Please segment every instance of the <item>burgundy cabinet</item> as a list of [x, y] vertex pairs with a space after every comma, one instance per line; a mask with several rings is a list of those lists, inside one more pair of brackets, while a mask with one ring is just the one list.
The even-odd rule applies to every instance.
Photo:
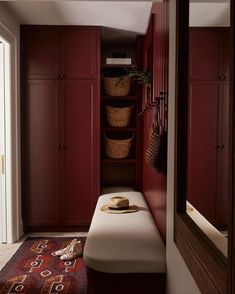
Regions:
[[[159, 102], [162, 124], [165, 131], [167, 132], [167, 125], [168, 75], [168, 66], [169, 68], [168, 57], [169, 19], [169, 1], [165, 1], [161, 2], [155, 2], [152, 6], [152, 13], [147, 32], [145, 36], [144, 51], [144, 67], [150, 69], [152, 73], [152, 101], [147, 102]], [[149, 145], [152, 126], [155, 118], [156, 105], [153, 103], [151, 108], [146, 108], [143, 115], [143, 169], [143, 192], [154, 218], [163, 239], [166, 240], [166, 197], [167, 179], [166, 172], [163, 171], [158, 173], [146, 162], [145, 157], [146, 150]]]
[[223, 80], [229, 80], [230, 78], [230, 67], [229, 67], [231, 63], [230, 56], [230, 30], [228, 29], [223, 29], [221, 35], [221, 40], [222, 48], [223, 54], [222, 52], [223, 59], [222, 64], [223, 70], [223, 74], [222, 76]]
[[[65, 226], [81, 226], [90, 224], [97, 197], [99, 196], [99, 120], [100, 105], [99, 82], [100, 78], [97, 69], [99, 62], [99, 32], [98, 28], [71, 27], [23, 26], [21, 30], [22, 57], [21, 61], [22, 75], [22, 154], [23, 168], [22, 172], [23, 218], [25, 229], [34, 230], [45, 230], [45, 226], [52, 226], [56, 230], [61, 230]], [[89, 46], [85, 51], [84, 46]]]
[[215, 223], [216, 204], [215, 200], [217, 188], [217, 159], [218, 137], [218, 110], [220, 90], [218, 83], [214, 82], [209, 83], [203, 82], [191, 82], [189, 89], [189, 109], [188, 130], [189, 134], [188, 147], [188, 201], [197, 208], [210, 222]]
[[219, 171], [218, 175], [219, 181], [218, 180], [219, 185], [218, 189], [220, 197], [217, 198], [217, 208], [216, 206], [217, 217], [216, 215], [219, 224], [228, 224], [228, 214], [229, 192], [229, 173], [228, 175], [229, 169], [229, 131], [228, 133], [229, 127], [229, 82], [224, 82], [220, 88], [220, 94], [221, 98], [219, 108], [220, 106], [220, 117], [219, 124], [220, 128], [219, 135], [220, 133], [219, 141], [218, 164], [219, 165], [218, 170]]
[[61, 26], [57, 27], [37, 26], [22, 26], [21, 30], [22, 50], [22, 61], [24, 65], [24, 72], [27, 77], [39, 79], [44, 78], [52, 78], [83, 79], [96, 79], [99, 72], [100, 48], [100, 33], [99, 28], [79, 27], [67, 27]]
[[220, 36], [217, 31], [194, 29], [190, 29], [189, 40], [190, 53], [189, 64], [189, 78], [195, 80], [218, 80], [220, 73], [220, 61], [219, 57], [220, 47]]
[[168, 22], [169, 18], [168, 13], [168, 3], [164, 3], [162, 4], [153, 6], [154, 10], [154, 14], [152, 16], [153, 20], [152, 27], [153, 49], [153, 97], [163, 97], [167, 95], [168, 87], [168, 55], [169, 47], [168, 43], [169, 37], [169, 31]]
[[59, 30], [51, 29], [32, 29], [28, 26], [23, 30], [21, 32], [21, 39], [22, 57], [21, 59], [24, 66], [24, 73], [27, 78], [34, 79], [32, 78], [41, 79], [46, 79], [57, 78], [61, 71], [60, 66], [60, 34]]
[[99, 37], [99, 31], [95, 29], [77, 28], [78, 29], [64, 30], [63, 33], [64, 53], [65, 59], [65, 65], [64, 73], [66, 78], [71, 79], [80, 79], [78, 78], [87, 79], [91, 79], [96, 78], [99, 70], [99, 50], [97, 50], [97, 45], [100, 42]]
[[56, 81], [50, 80], [43, 80], [37, 81], [33, 80], [28, 82], [27, 101], [27, 115], [28, 128], [27, 133], [28, 142], [27, 147], [28, 151], [27, 162], [27, 173], [26, 177], [28, 182], [26, 203], [24, 203], [27, 214], [26, 222], [32, 225], [45, 225], [43, 224], [53, 225], [57, 224], [59, 220], [59, 203], [60, 193], [58, 169], [59, 157], [60, 156], [58, 146], [60, 138], [59, 133], [58, 108], [59, 97], [58, 96], [58, 86]]
[[191, 28], [189, 35], [189, 49], [190, 53], [189, 60], [189, 80], [220, 80], [229, 79], [229, 45], [229, 36], [228, 29], [224, 28]]
[[97, 86], [96, 81], [88, 80], [74, 80], [65, 82], [66, 126], [65, 142], [66, 148], [66, 186], [65, 209], [65, 220], [66, 224], [74, 225], [78, 223], [83, 224], [83, 223], [87, 224], [91, 219], [97, 198], [93, 196], [99, 194], [98, 186], [99, 187], [98, 167], [99, 149], [97, 144], [99, 136], [99, 115], [98, 111], [99, 107], [99, 101], [97, 98]]
[[212, 224], [225, 229], [228, 222], [228, 194], [229, 138], [229, 82], [228, 35], [228, 29], [210, 28], [192, 28], [190, 32], [189, 71], [188, 135], [188, 162], [187, 173], [188, 175], [187, 198]]

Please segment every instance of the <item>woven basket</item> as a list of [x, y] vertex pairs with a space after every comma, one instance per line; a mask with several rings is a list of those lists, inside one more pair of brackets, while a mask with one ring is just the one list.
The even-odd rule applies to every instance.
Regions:
[[129, 94], [131, 82], [130, 78], [126, 75], [125, 76], [113, 77], [103, 77], [103, 82], [105, 91], [107, 95], [114, 96], [125, 96]]
[[105, 147], [106, 155], [110, 158], [116, 159], [120, 159], [128, 157], [131, 147], [132, 142], [134, 137], [134, 134], [131, 138], [119, 140], [117, 139], [111, 139], [105, 136]]
[[106, 114], [107, 120], [110, 126], [115, 127], [124, 127], [128, 126], [129, 122], [130, 122], [131, 114], [133, 107], [133, 105], [125, 107], [115, 107], [108, 105], [105, 106], [106, 110]]

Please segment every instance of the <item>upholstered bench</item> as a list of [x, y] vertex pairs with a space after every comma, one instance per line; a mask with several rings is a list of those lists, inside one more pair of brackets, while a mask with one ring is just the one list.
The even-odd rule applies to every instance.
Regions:
[[[96, 208], [88, 234], [84, 250], [84, 260], [88, 270], [88, 293], [108, 293], [112, 294], [121, 293], [154, 293], [161, 294], [165, 293], [165, 246], [144, 198], [141, 193], [132, 191], [126, 192], [118, 192], [105, 194], [99, 197]], [[140, 208], [137, 212], [120, 214], [109, 214], [101, 211], [100, 208], [108, 202], [109, 198], [117, 195], [129, 197], [130, 205], [136, 205]]]

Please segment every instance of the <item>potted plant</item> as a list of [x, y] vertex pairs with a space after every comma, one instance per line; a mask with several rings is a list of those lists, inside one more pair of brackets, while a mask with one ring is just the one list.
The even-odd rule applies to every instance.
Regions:
[[152, 82], [151, 79], [151, 75], [149, 71], [150, 70], [139, 70], [136, 68], [130, 68], [127, 70], [127, 74], [132, 80], [136, 80], [136, 81], [145, 85], [150, 89], [151, 87]]

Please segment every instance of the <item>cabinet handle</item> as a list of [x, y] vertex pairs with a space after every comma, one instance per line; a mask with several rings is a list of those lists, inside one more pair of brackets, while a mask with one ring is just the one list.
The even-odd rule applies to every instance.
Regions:
[[217, 77], [219, 78], [217, 79], [221, 80], [225, 80], [226, 78], [226, 76], [222, 75]]
[[57, 149], [65, 149], [66, 147], [66, 145], [57, 145]]
[[61, 79], [65, 78], [65, 75], [61, 74], [59, 74], [58, 77], [58, 79]]

